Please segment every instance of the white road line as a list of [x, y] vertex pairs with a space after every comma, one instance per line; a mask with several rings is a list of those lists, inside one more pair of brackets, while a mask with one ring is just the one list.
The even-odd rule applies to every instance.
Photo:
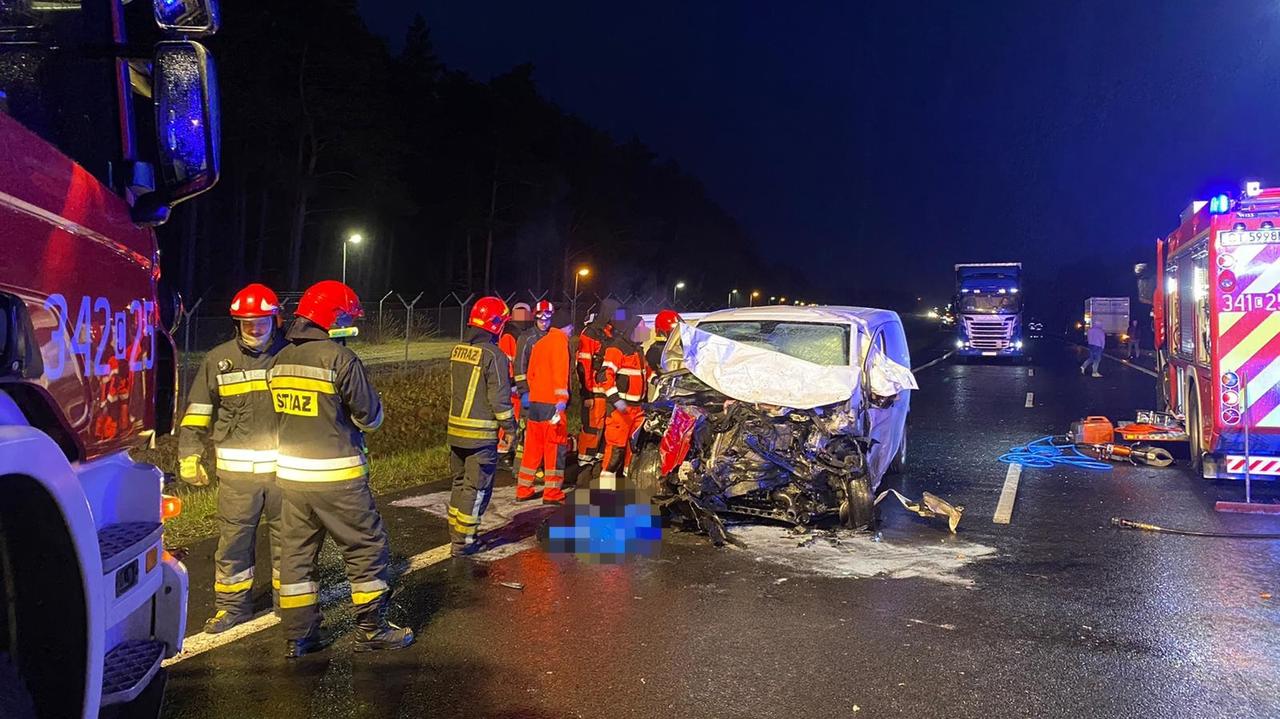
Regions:
[[929, 368], [951, 357], [953, 352], [949, 350], [946, 354], [922, 366], [912, 369], [912, 372], [919, 372]]
[[1025, 406], [1027, 408], [1034, 408], [1034, 393], [1028, 391], [1026, 395]]
[[1104, 356], [1130, 368], [1134, 369], [1154, 378], [1158, 378], [1158, 374], [1154, 371], [1140, 365], [1131, 362], [1120, 357], [1104, 353]]
[[[184, 641], [183, 651], [178, 655], [163, 662], [166, 667], [220, 647], [274, 626], [280, 621], [271, 610], [265, 610], [257, 615], [251, 620], [224, 632], [212, 635], [203, 632], [187, 637]], [[424, 552], [409, 558], [401, 576], [423, 569], [447, 560], [450, 556], [450, 545], [446, 544]], [[349, 596], [349, 583], [345, 583], [327, 588], [320, 593], [319, 601], [321, 605], [329, 605], [339, 602]]]
[[993, 523], [1000, 524], [1009, 524], [1016, 497], [1020, 474], [1022, 468], [1020, 464], [1013, 463], [1008, 466], [1005, 480], [993, 519]]
[[1035, 373], [1034, 368], [1028, 368], [1028, 376], [1030, 377], [1034, 377]]

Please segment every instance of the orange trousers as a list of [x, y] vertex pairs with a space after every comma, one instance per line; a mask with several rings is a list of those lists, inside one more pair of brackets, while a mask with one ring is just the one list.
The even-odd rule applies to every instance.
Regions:
[[630, 444], [631, 437], [644, 421], [644, 412], [641, 406], [635, 405], [622, 410], [613, 409], [606, 420], [604, 432], [605, 446], [602, 470], [615, 473], [624, 472], [632, 458], [632, 450]]
[[542, 468], [544, 485], [544, 498], [553, 499], [562, 496], [562, 487], [564, 479], [564, 455], [568, 440], [567, 424], [562, 415], [561, 421], [554, 423], [547, 421], [526, 421], [521, 463], [517, 476], [517, 495], [526, 496], [531, 494], [535, 484], [537, 471]]
[[580, 464], [592, 461], [601, 446], [602, 434], [604, 430], [607, 407], [606, 398], [593, 396], [582, 401], [582, 428], [578, 438], [578, 459]]

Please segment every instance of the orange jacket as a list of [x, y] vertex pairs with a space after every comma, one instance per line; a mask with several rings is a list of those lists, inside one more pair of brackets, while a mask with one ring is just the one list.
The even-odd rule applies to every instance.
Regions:
[[623, 343], [614, 341], [606, 346], [602, 368], [603, 380], [600, 384], [609, 402], [614, 402], [621, 398], [631, 405], [638, 405], [644, 402], [646, 391], [647, 369], [645, 361], [639, 348], [633, 345], [627, 346]]
[[528, 419], [535, 421], [549, 421], [555, 413], [557, 403], [567, 403], [570, 395], [569, 382], [571, 364], [569, 339], [560, 329], [552, 328], [533, 345], [529, 355], [527, 375], [530, 405]]
[[579, 336], [577, 359], [579, 370], [579, 377], [583, 390], [584, 398], [604, 395], [604, 388], [597, 381], [596, 376], [600, 366], [604, 349], [603, 345], [606, 338], [592, 327], [587, 327]]
[[516, 352], [517, 338], [513, 333], [505, 332], [499, 338], [498, 343], [499, 349], [508, 357], [509, 376], [514, 377], [514, 361]]

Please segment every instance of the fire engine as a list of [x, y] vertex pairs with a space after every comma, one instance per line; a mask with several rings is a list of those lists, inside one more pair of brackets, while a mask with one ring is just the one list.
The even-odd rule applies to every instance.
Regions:
[[1166, 410], [1185, 418], [1193, 465], [1206, 478], [1241, 477], [1247, 469], [1251, 475], [1280, 475], [1280, 335], [1280, 189], [1266, 189], [1251, 181], [1240, 194], [1219, 194], [1206, 201], [1195, 201], [1182, 213], [1180, 227], [1158, 242], [1153, 312], [1161, 400]]
[[178, 299], [163, 288], [155, 226], [165, 222], [173, 205], [209, 189], [217, 181], [219, 124], [212, 58], [196, 38], [216, 31], [219, 11], [212, 0], [22, 0], [0, 3], [0, 222], [0, 717], [96, 717], [103, 712], [155, 715], [163, 689], [162, 660], [181, 651], [187, 603], [187, 570], [163, 548], [161, 471], [131, 458], [128, 452], [171, 430], [175, 413], [176, 363], [169, 322], [177, 316]]

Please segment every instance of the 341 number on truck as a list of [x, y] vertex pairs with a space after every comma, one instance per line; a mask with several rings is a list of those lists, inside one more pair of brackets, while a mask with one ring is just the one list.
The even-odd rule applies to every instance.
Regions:
[[176, 363], [169, 323], [177, 316], [178, 299], [163, 289], [154, 227], [166, 221], [173, 206], [210, 188], [218, 180], [218, 112], [212, 58], [196, 38], [216, 31], [219, 11], [212, 0], [25, 0], [0, 3], [0, 235], [0, 717], [95, 717], [111, 706], [155, 715], [163, 688], [161, 661], [181, 650], [187, 602], [187, 571], [162, 545], [162, 472], [130, 458], [128, 452], [171, 430], [175, 413]]
[[1179, 227], [1158, 243], [1153, 308], [1161, 404], [1169, 411], [1185, 417], [1193, 463], [1205, 478], [1241, 477], [1247, 466], [1252, 475], [1280, 475], [1280, 229], [1280, 188], [1266, 189], [1252, 182], [1237, 196], [1220, 194], [1207, 201], [1195, 201], [1183, 212]]

